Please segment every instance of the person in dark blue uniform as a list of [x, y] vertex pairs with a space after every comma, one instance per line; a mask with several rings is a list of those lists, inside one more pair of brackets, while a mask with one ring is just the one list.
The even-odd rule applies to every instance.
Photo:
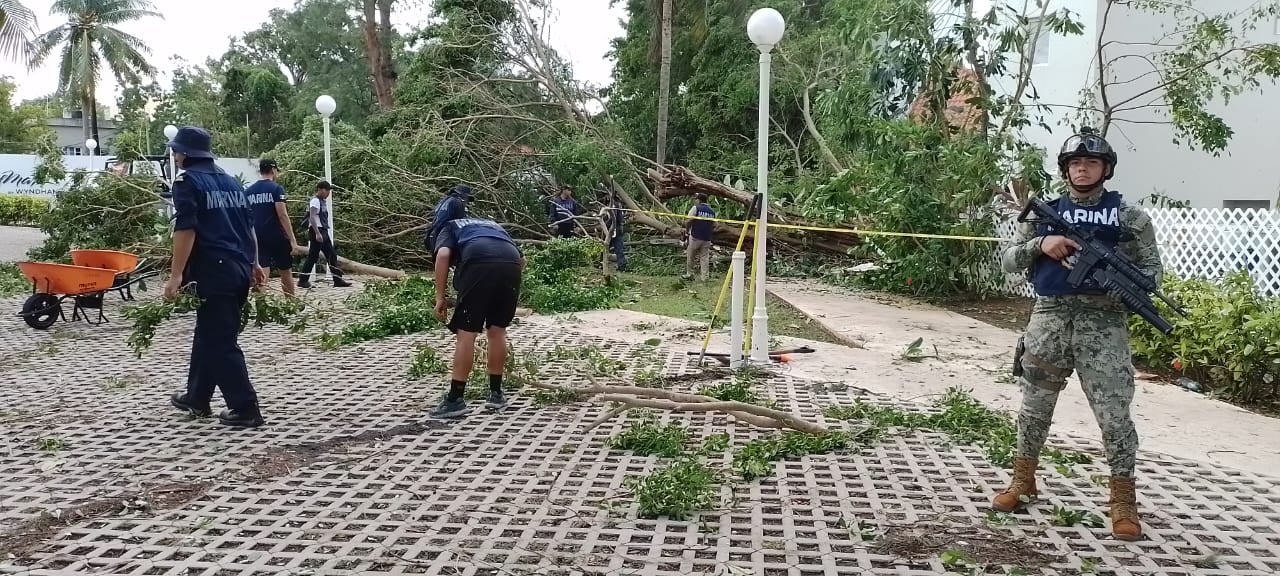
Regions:
[[260, 179], [245, 190], [247, 200], [253, 211], [255, 232], [258, 240], [258, 264], [265, 269], [275, 271], [279, 274], [283, 291], [288, 296], [295, 296], [295, 285], [291, 270], [293, 263], [293, 252], [299, 249], [286, 207], [287, 192], [276, 180], [280, 170], [277, 163], [270, 159], [260, 159], [259, 164]]
[[449, 192], [436, 206], [433, 212], [432, 226], [427, 241], [428, 252], [433, 252], [434, 242], [442, 229], [453, 220], [466, 217], [466, 205], [473, 199], [474, 193], [470, 187], [461, 184], [452, 188]]
[[170, 399], [173, 406], [200, 416], [211, 415], [210, 403], [216, 386], [220, 390], [228, 408], [219, 414], [220, 423], [228, 426], [255, 427], [263, 424], [257, 396], [249, 378], [243, 353], [238, 344], [241, 313], [251, 287], [265, 282], [265, 271], [256, 264], [258, 249], [252, 215], [243, 187], [215, 163], [209, 132], [197, 127], [182, 127], [169, 144], [176, 163], [186, 171], [175, 179], [172, 189], [175, 213], [171, 272], [163, 291], [165, 299], [174, 299], [184, 287], [194, 286], [195, 295], [202, 301], [197, 313], [186, 390], [175, 392]]
[[[471, 218], [449, 220], [441, 229], [434, 243], [436, 300], [435, 314], [442, 323], [448, 319], [448, 327], [457, 336], [449, 392], [440, 405], [430, 413], [432, 418], [450, 418], [464, 415], [470, 410], [462, 396], [474, 362], [475, 341], [482, 331], [486, 333], [488, 346], [487, 361], [490, 390], [486, 407], [498, 411], [508, 405], [502, 387], [507, 348], [506, 329], [514, 319], [525, 260], [522, 252], [504, 229], [492, 220]], [[454, 286], [458, 295], [452, 318], [447, 318], [448, 276], [450, 267], [455, 267]]]
[[573, 238], [576, 225], [575, 217], [583, 214], [583, 209], [572, 196], [573, 190], [569, 185], [562, 186], [558, 195], [550, 199], [548, 210], [549, 224], [557, 238]]
[[609, 206], [607, 215], [610, 237], [609, 249], [614, 254], [616, 261], [616, 269], [620, 272], [626, 272], [627, 264], [625, 253], [625, 212], [622, 204], [616, 193], [609, 193]]

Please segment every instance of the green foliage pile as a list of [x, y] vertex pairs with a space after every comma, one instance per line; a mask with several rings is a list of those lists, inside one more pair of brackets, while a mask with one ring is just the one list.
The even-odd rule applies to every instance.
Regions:
[[[612, 307], [621, 291], [615, 284], [605, 282], [600, 274], [588, 266], [599, 259], [601, 252], [599, 243], [586, 240], [556, 240], [526, 251], [526, 269], [522, 280], [521, 303], [538, 312], [546, 313], [590, 310]], [[441, 327], [434, 311], [436, 290], [433, 277], [414, 275], [402, 280], [377, 280], [367, 283], [363, 291], [349, 300], [350, 307], [363, 315], [363, 319], [343, 327], [338, 333], [321, 335], [321, 346], [330, 348], [398, 335], [412, 334]]]
[[728, 434], [716, 434], [705, 438], [699, 447], [690, 447], [693, 439], [685, 426], [677, 424], [660, 424], [649, 412], [641, 412], [638, 420], [632, 422], [627, 429], [609, 439], [606, 444], [612, 448], [631, 451], [636, 454], [671, 459], [670, 463], [646, 475], [628, 477], [624, 483], [634, 493], [640, 516], [644, 518], [666, 517], [677, 520], [687, 519], [696, 512], [711, 509], [718, 503], [718, 493], [721, 485], [732, 480], [735, 473], [746, 482], [772, 474], [774, 461], [798, 459], [806, 455], [833, 453], [850, 447], [855, 443], [871, 440], [870, 436], [856, 438], [838, 431], [817, 435], [788, 431], [776, 436], [749, 442], [734, 452], [729, 472], [720, 470], [707, 459], [722, 457], [729, 448], [730, 440]]
[[15, 264], [9, 263], [0, 263], [0, 296], [7, 296], [19, 294], [29, 291], [31, 287], [30, 283]]
[[325, 334], [321, 336], [321, 347], [330, 348], [398, 335], [413, 334], [442, 326], [434, 314], [435, 296], [434, 279], [421, 276], [411, 276], [402, 280], [380, 280], [367, 283], [362, 292], [350, 299], [349, 303], [353, 309], [363, 314], [363, 319], [345, 326], [336, 334]]
[[167, 261], [169, 247], [164, 240], [169, 231], [154, 179], [146, 177], [120, 177], [110, 174], [100, 174], [91, 180], [82, 173], [74, 173], [70, 188], [61, 194], [52, 209], [41, 215], [38, 226], [48, 236], [42, 245], [32, 250], [29, 256], [37, 261], [70, 262], [70, 249], [110, 249], [127, 251], [147, 257], [157, 257]]
[[50, 209], [50, 203], [47, 199], [40, 197], [28, 196], [0, 195], [0, 226], [29, 226], [38, 225], [43, 217]]
[[1260, 295], [1248, 271], [1242, 270], [1215, 282], [1199, 279], [1181, 279], [1168, 275], [1163, 282], [1163, 292], [1189, 312], [1185, 319], [1157, 301], [1159, 312], [1175, 326], [1174, 332], [1167, 336], [1136, 316], [1131, 317], [1130, 329], [1131, 346], [1135, 357], [1155, 367], [1175, 370], [1211, 388], [1214, 394], [1229, 401], [1246, 404], [1273, 403], [1280, 400], [1280, 300]]
[[521, 300], [524, 305], [536, 311], [546, 313], [580, 311], [609, 308], [615, 306], [623, 291], [623, 287], [619, 282], [605, 278], [599, 270], [604, 247], [597, 241], [585, 239], [561, 239], [557, 238], [526, 250], [527, 264], [522, 283]]

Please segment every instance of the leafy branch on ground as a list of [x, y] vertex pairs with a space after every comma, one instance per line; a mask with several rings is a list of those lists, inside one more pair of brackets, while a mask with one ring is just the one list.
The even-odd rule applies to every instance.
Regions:
[[[989, 461], [997, 466], [1006, 467], [1011, 465], [1016, 451], [1017, 427], [1012, 417], [1005, 412], [987, 407], [962, 388], [952, 387], [947, 390], [942, 397], [933, 403], [931, 412], [919, 412], [857, 400], [851, 405], [829, 406], [824, 409], [824, 415], [830, 418], [865, 421], [881, 428], [893, 427], [930, 430], [947, 433], [953, 441], [982, 447]], [[1042, 454], [1043, 459], [1062, 466], [1092, 461], [1086, 454], [1070, 453], [1047, 447]]]
[[808, 455], [833, 453], [868, 443], [873, 439], [869, 428], [857, 433], [837, 431], [816, 434], [788, 431], [773, 437], [751, 441], [734, 451], [728, 471], [721, 471], [703, 460], [723, 459], [730, 446], [730, 435], [722, 433], [710, 435], [697, 445], [685, 426], [673, 423], [662, 424], [646, 410], [623, 431], [609, 438], [606, 443], [611, 448], [630, 451], [638, 455], [673, 459], [670, 463], [648, 474], [629, 477], [624, 485], [633, 492], [642, 518], [668, 517], [679, 520], [686, 519], [693, 513], [710, 509], [717, 503], [716, 495], [720, 486], [736, 477], [749, 481], [773, 474], [775, 461], [796, 460]]

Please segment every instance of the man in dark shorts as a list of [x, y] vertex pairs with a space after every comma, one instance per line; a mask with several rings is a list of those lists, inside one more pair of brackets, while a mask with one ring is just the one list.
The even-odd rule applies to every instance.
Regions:
[[288, 296], [295, 296], [295, 285], [291, 270], [293, 263], [292, 253], [298, 246], [286, 207], [287, 195], [285, 190], [276, 180], [279, 173], [278, 163], [270, 159], [260, 159], [259, 164], [260, 179], [244, 191], [253, 214], [258, 243], [258, 265], [266, 269], [278, 272], [283, 292]]
[[490, 390], [486, 407], [495, 410], [503, 409], [508, 403], [501, 388], [507, 348], [506, 329], [514, 318], [525, 260], [522, 252], [504, 229], [492, 220], [473, 218], [461, 218], [452, 220], [440, 230], [434, 241], [436, 301], [435, 314], [442, 323], [447, 319], [448, 276], [450, 267], [455, 267], [454, 286], [458, 295], [453, 315], [448, 320], [448, 328], [457, 335], [449, 392], [440, 405], [430, 413], [432, 418], [452, 418], [464, 415], [470, 411], [463, 396], [474, 360], [475, 340], [482, 331], [486, 333], [488, 345], [487, 362]]

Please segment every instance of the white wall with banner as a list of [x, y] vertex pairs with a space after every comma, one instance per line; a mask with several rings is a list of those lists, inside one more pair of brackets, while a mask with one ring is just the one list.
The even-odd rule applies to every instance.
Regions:
[[[68, 173], [68, 178], [61, 182], [42, 184], [35, 183], [34, 173], [40, 161], [37, 155], [9, 154], [0, 154], [0, 195], [34, 196], [52, 198], [70, 186], [70, 173], [79, 170], [94, 172], [112, 170], [122, 174], [161, 174], [160, 162], [134, 162], [130, 165], [121, 165], [111, 156], [63, 156], [64, 165]], [[241, 158], [224, 158], [216, 161], [224, 170], [240, 179], [247, 184], [257, 180], [257, 162]]]

